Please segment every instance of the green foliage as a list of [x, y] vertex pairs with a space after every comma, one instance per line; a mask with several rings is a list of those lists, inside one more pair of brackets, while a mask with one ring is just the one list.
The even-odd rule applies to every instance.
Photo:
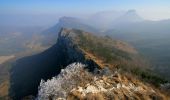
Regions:
[[154, 73], [150, 70], [143, 70], [139, 68], [134, 68], [136, 69], [132, 69], [131, 72], [136, 75], [138, 76], [144, 81], [151, 83], [156, 86], [159, 86], [161, 84], [167, 83], [168, 81]]
[[113, 46], [115, 43], [116, 42], [111, 39], [106, 37], [97, 37], [90, 34], [91, 35], [87, 34], [85, 35], [81, 32], [78, 33], [80, 34], [77, 34], [79, 38], [78, 45], [85, 50], [89, 51], [95, 55], [95, 56], [100, 57], [102, 58], [105, 63], [112, 63], [114, 61], [118, 61], [124, 59], [129, 60], [131, 59], [130, 55], [126, 52], [122, 51], [118, 49]]

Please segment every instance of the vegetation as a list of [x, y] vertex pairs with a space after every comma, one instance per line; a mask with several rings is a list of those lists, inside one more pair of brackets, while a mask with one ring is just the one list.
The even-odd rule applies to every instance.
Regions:
[[9, 71], [11, 68], [14, 62], [12, 59], [0, 65], [0, 70], [1, 68], [0, 73], [0, 100], [5, 100], [3, 99], [8, 100], [6, 99], [8, 96], [9, 82]]
[[161, 84], [164, 84], [169, 82], [169, 81], [157, 74], [152, 70], [151, 70], [147, 68], [143, 68], [134, 66], [130, 67], [121, 66], [121, 70], [122, 68], [121, 72], [122, 74], [126, 73], [134, 75], [139, 78], [143, 81], [149, 83], [150, 83], [157, 87], [160, 87]]
[[158, 87], [161, 85], [159, 84], [163, 84], [169, 82], [165, 79], [154, 73], [150, 70], [144, 70], [137, 68], [130, 71], [132, 72], [132, 73], [138, 76], [144, 81], [151, 83], [156, 86]]
[[170, 48], [170, 43], [169, 45], [170, 41], [168, 37], [166, 38], [161, 39], [143, 40], [143, 42], [139, 41], [137, 41], [135, 45], [136, 45], [136, 48], [146, 56], [148, 56], [153, 64], [153, 68], [154, 68], [156, 73], [158, 73], [170, 81], [170, 75], [169, 73], [170, 69], [169, 65], [170, 67], [170, 60], [169, 62], [170, 56], [170, 52], [169, 54]]
[[[143, 80], [143, 81], [151, 83], [156, 86], [158, 87], [161, 83], [162, 84], [169, 82], [165, 79], [154, 73], [154, 72], [143, 67], [141, 67], [146, 65], [146, 62], [141, 63], [139, 62], [133, 62], [131, 63], [132, 60], [135, 60], [139, 58], [132, 59], [134, 56], [133, 57], [131, 53], [126, 52], [114, 47], [114, 45], [117, 41], [110, 38], [106, 36], [107, 37], [98, 37], [88, 33], [85, 33], [80, 30], [74, 30], [76, 34], [77, 32], [78, 34], [77, 43], [80, 47], [86, 51], [91, 53], [99, 59], [101, 58], [103, 62], [104, 63], [115, 64], [115, 61], [119, 61], [120, 63], [120, 65], [118, 65], [118, 68], [122, 68], [126, 73], [127, 71], [134, 75], [135, 75]], [[139, 66], [140, 64], [143, 66]]]
[[[141, 53], [148, 58], [149, 58], [150, 62], [153, 64], [152, 68], [154, 68], [155, 73], [157, 73], [161, 75], [161, 76], [166, 78], [166, 79], [170, 81], [170, 73], [169, 75], [170, 67], [170, 60], [169, 62], [170, 56], [170, 52], [169, 54], [170, 48], [170, 42], [169, 38], [170, 36], [168, 34], [164, 35], [164, 31], [160, 31], [160, 33], [158, 34], [156, 34], [156, 31], [154, 30], [151, 31], [155, 31], [155, 32], [140, 32], [140, 31], [135, 34], [137, 35], [131, 34], [132, 33], [127, 34], [127, 31], [123, 33], [116, 31], [110, 31], [108, 32], [110, 37], [120, 39], [128, 42], [134, 45], [137, 50]], [[149, 35], [147, 34], [151, 34], [150, 35], [149, 37], [145, 37]]]
[[113, 61], [119, 61], [123, 59], [127, 60], [131, 60], [131, 58], [130, 54], [115, 47], [114, 45], [115, 45], [117, 41], [115, 41], [107, 37], [101, 37], [93, 36], [93, 35], [88, 33], [84, 33], [78, 30], [77, 29], [75, 33], [79, 33], [76, 35], [78, 35], [77, 44], [84, 50], [91, 53], [95, 56], [100, 57], [104, 62], [105, 63], [113, 63]]

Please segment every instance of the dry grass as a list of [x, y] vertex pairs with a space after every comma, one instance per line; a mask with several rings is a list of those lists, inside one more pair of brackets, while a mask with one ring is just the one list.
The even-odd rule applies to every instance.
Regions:
[[104, 96], [102, 94], [98, 93], [89, 93], [84, 97], [80, 94], [82, 93], [77, 92], [73, 92], [70, 94], [69, 95], [67, 98], [67, 100], [105, 100]]
[[105, 100], [104, 96], [102, 94], [98, 93], [91, 93], [87, 94], [87, 95], [85, 99], [86, 100]]
[[0, 84], [0, 97], [4, 97], [8, 95], [9, 82], [7, 79], [5, 82], [4, 80], [4, 82]]

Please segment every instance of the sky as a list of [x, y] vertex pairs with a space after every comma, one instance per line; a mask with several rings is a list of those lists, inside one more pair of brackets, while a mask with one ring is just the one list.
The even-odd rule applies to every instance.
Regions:
[[117, 10], [119, 11], [124, 10], [126, 11], [131, 9], [135, 9], [138, 13], [140, 15], [144, 18], [146, 19], [155, 20], [159, 20], [166, 19], [170, 18], [170, 0], [0, 0], [0, 16], [10, 16], [19, 17], [19, 18], [23, 16], [32, 16], [36, 15], [43, 16], [51, 16], [57, 17], [64, 16], [70, 16], [74, 15], [81, 16], [85, 16], [101, 11], [106, 11]]

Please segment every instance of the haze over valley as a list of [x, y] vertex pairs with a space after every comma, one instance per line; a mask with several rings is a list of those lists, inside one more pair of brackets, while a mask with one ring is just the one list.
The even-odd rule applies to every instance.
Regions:
[[133, 1], [135, 0], [119, 1], [105, 1], [99, 0], [89, 1], [91, 0], [83, 1], [79, 0], [71, 1], [48, 1], [42, 0], [32, 1], [15, 1], [10, 0], [9, 2], [1, 1], [0, 8], [0, 91], [0, 100], [76, 100], [124, 100], [128, 99], [131, 100], [135, 99], [140, 100], [169, 100], [170, 98], [170, 46], [170, 14], [169, 1], [151, 0], [149, 1], [145, 0]]

